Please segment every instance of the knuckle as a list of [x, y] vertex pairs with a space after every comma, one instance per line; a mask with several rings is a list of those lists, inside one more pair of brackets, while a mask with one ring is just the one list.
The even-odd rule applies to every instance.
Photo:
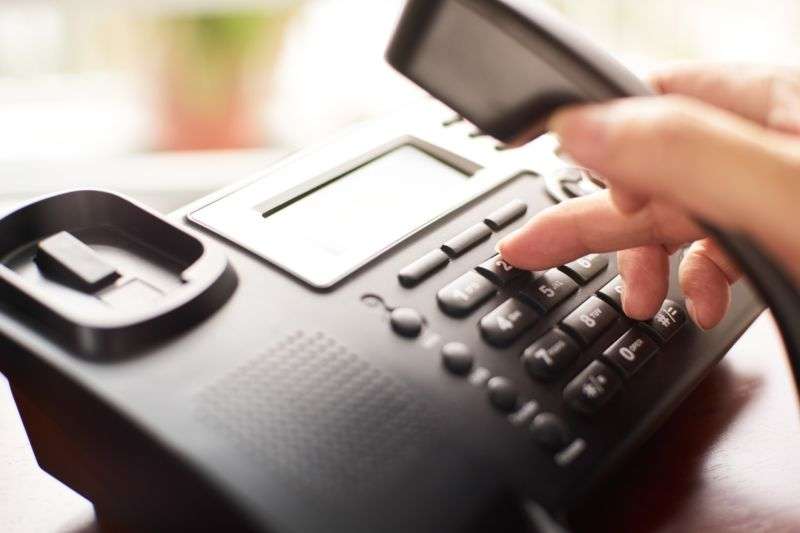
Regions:
[[615, 156], [630, 156], [633, 147], [647, 148], [647, 154], [656, 151], [663, 153], [686, 142], [696, 122], [698, 104], [686, 97], [679, 95], [665, 95], [638, 103], [628, 109], [628, 117], [624, 120], [616, 123], [609, 133], [609, 145]]
[[650, 121], [651, 141], [658, 144], [662, 149], [667, 150], [684, 142], [694, 126], [695, 121], [696, 105], [683, 96], [670, 95], [663, 98]]

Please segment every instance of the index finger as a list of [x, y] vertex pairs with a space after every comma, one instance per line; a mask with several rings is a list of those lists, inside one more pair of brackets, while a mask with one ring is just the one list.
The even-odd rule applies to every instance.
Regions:
[[643, 209], [633, 214], [624, 214], [614, 206], [607, 190], [599, 193], [561, 203], [537, 214], [525, 226], [506, 237], [498, 245], [498, 250], [506, 261], [519, 268], [529, 270], [541, 270], [564, 264], [590, 253], [603, 253], [654, 244], [681, 244], [698, 239], [703, 235], [701, 230], [682, 212], [660, 204], [650, 203]]

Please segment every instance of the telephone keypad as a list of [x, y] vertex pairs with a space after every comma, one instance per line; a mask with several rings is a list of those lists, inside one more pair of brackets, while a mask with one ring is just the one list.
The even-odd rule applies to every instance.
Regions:
[[508, 346], [516, 340], [539, 320], [539, 315], [529, 306], [514, 298], [510, 298], [480, 320], [480, 330], [486, 341], [495, 346], [502, 347]]
[[[441, 289], [437, 294], [438, 305], [445, 314], [459, 318], [467, 317], [499, 293], [503, 296], [502, 303], [481, 318], [478, 328], [486, 343], [498, 348], [507, 348], [608, 268], [609, 257], [594, 253], [558, 268], [533, 273], [514, 268], [496, 254]], [[667, 300], [655, 319], [631, 327], [597, 359], [592, 361], [560, 391], [563, 401], [569, 409], [585, 415], [595, 414], [620, 391], [624, 380], [632, 378], [659, 350], [659, 344], [668, 341], [686, 321], [685, 312], [677, 303]], [[509, 424], [528, 428], [534, 441], [553, 456], [554, 463], [563, 467], [571, 465], [589, 446], [584, 439], [574, 437], [566, 419], [554, 412], [541, 412], [538, 398], [525, 398], [511, 379], [496, 375], [478, 363], [473, 347], [460, 342], [446, 342], [441, 349], [441, 364], [446, 371], [487, 392], [489, 403], [495, 409], [508, 415]], [[617, 276], [518, 354], [521, 366], [532, 379], [543, 384], [557, 382], [576, 362], [584, 349], [589, 348], [622, 317], [622, 278]], [[401, 270], [397, 278], [404, 287], [413, 287], [441, 268], [523, 215], [528, 210], [524, 202], [515, 199], [491, 214], [481, 223], [473, 226]], [[424, 323], [419, 316], [419, 332], [410, 309], [397, 309], [401, 319], [393, 317], [392, 324], [396, 331], [407, 336], [418, 336]]]
[[557, 269], [553, 269], [534, 276], [532, 280], [524, 287], [520, 291], [520, 298], [540, 309], [543, 313], [547, 313], [559, 304], [574, 294], [579, 288], [578, 284], [565, 274]]
[[498, 255], [497, 255], [475, 268], [478, 272], [498, 286], [504, 286], [515, 280], [526, 276], [530, 276], [529, 272], [512, 267]]
[[469, 271], [439, 291], [437, 297], [440, 308], [447, 314], [454, 317], [463, 317], [468, 316], [496, 293], [496, 286], [475, 271]]
[[608, 267], [609, 262], [606, 256], [598, 254], [591, 254], [563, 266], [562, 270], [573, 276], [579, 283], [586, 284]]
[[609, 366], [599, 361], [594, 361], [572, 380], [564, 391], [564, 399], [571, 408], [584, 414], [594, 414], [614, 396], [621, 387], [622, 381], [618, 374]]
[[619, 318], [619, 315], [610, 305], [596, 297], [591, 297], [562, 321], [562, 325], [575, 335], [582, 343], [587, 346], [591, 344]]
[[522, 362], [529, 375], [535, 379], [543, 381], [550, 381], [560, 376], [577, 358], [580, 353], [580, 346], [569, 336], [557, 329], [553, 329], [524, 350], [522, 357]]

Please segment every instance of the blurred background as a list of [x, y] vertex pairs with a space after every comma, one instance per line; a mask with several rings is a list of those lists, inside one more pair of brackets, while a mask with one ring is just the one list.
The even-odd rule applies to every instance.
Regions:
[[[9, 199], [77, 185], [94, 185], [133, 191], [164, 209], [238, 178], [283, 153], [322, 138], [350, 124], [397, 108], [423, 95], [383, 64], [382, 53], [403, 3], [399, 0], [88, 0], [3, 0], [0, 4], [0, 194]], [[705, 59], [789, 63], [800, 57], [800, 0], [660, 0], [652, 3], [639, 0], [549, 0], [632, 67], [643, 70], [660, 62], [682, 59]]]

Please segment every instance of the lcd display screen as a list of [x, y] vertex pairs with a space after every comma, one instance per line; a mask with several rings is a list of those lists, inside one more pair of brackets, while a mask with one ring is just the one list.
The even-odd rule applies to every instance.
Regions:
[[[264, 213], [266, 229], [270, 234], [279, 234], [292, 241], [294, 246], [303, 248], [306, 260], [319, 262], [315, 267], [329, 262], [343, 268], [342, 261], [347, 261], [354, 268], [442, 214], [452, 206], [454, 194], [468, 182], [469, 175], [412, 145], [404, 145], [390, 151], [376, 159]], [[300, 272], [304, 271], [304, 265], [293, 265], [293, 270]]]

